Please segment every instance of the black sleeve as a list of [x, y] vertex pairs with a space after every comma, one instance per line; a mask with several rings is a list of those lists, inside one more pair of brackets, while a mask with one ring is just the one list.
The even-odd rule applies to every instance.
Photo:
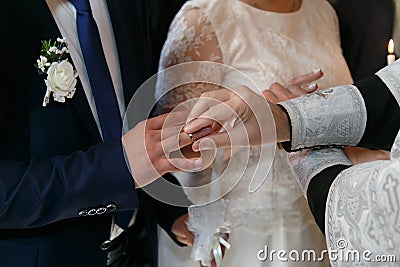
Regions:
[[[179, 203], [184, 203], [186, 207], [180, 207], [171, 205], [163, 202], [149, 195], [142, 190], [141, 194], [138, 196], [142, 196], [141, 204], [144, 215], [147, 219], [151, 221], [150, 223], [155, 223], [162, 227], [166, 232], [174, 241], [174, 242], [180, 246], [186, 246], [175, 239], [175, 235], [171, 232], [171, 228], [176, 219], [188, 212], [187, 206], [192, 204], [187, 197], [183, 189], [182, 189], [177, 192], [174, 192], [175, 195], [173, 196], [175, 200], [179, 200]], [[176, 185], [180, 185], [179, 181], [178, 181], [174, 175], [170, 173], [166, 173], [159, 179], [148, 185], [149, 191], [154, 191], [155, 192], [161, 188], [164, 189], [160, 184], [162, 179], [166, 180], [171, 183]], [[150, 118], [160, 115], [164, 113], [164, 111], [158, 102], [152, 107], [149, 117]]]
[[[175, 236], [171, 231], [172, 226], [176, 219], [188, 212], [187, 207], [180, 207], [168, 204], [158, 200], [145, 192], [145, 190], [141, 190], [139, 193], [140, 201], [140, 207], [139, 211], [142, 211], [142, 216], [146, 217], [146, 220], [151, 224], [158, 224], [171, 238], [174, 242], [180, 246], [184, 246], [185, 245], [176, 240]], [[175, 194], [173, 197], [182, 200], [179, 202], [189, 205], [191, 204], [183, 190]], [[179, 185], [178, 181], [171, 173], [167, 173], [160, 179], [164, 179], [174, 184]], [[158, 183], [156, 181], [152, 183]]]
[[311, 181], [308, 188], [307, 193], [307, 197], [310, 208], [316, 222], [323, 234], [325, 234], [325, 211], [326, 203], [330, 187], [337, 176], [340, 172], [348, 168], [349, 166], [340, 165], [336, 165], [328, 168], [324, 170], [315, 176]]
[[[172, 226], [176, 219], [185, 214], [189, 212], [187, 207], [180, 207], [171, 205], [157, 200], [153, 198], [155, 208], [157, 212], [155, 218], [157, 222], [168, 234], [178, 245], [183, 245], [176, 240], [175, 235], [171, 231]], [[174, 184], [180, 185], [176, 177], [169, 173], [163, 175], [163, 179], [165, 179]], [[189, 205], [189, 201], [186, 195], [182, 189], [179, 193], [180, 195], [174, 197], [186, 200], [185, 202]]]
[[374, 75], [355, 83], [355, 85], [360, 91], [364, 99], [367, 111], [367, 122], [364, 134], [358, 146], [374, 149], [379, 149], [390, 150], [396, 136], [400, 127], [400, 109], [396, 100], [387, 87], [379, 77]]

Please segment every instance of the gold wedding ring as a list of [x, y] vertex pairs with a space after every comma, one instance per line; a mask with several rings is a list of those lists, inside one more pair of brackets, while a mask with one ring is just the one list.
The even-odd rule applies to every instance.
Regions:
[[188, 133], [188, 135], [192, 142], [195, 142], [196, 140], [193, 135], [194, 134]]

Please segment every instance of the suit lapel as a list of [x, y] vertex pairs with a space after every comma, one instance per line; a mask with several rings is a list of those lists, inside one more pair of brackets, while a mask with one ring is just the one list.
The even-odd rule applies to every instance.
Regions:
[[[39, 1], [13, 0], [4, 0], [9, 7], [18, 16], [18, 20], [23, 23], [28, 34], [32, 40], [32, 43], [36, 48], [37, 53], [39, 54], [42, 40], [57, 40], [55, 39], [62, 36], [47, 5], [44, 0]], [[80, 82], [78, 82], [76, 92], [74, 96], [71, 100], [81, 118], [96, 142], [101, 142], [101, 137], [92, 113], [82, 86]]]
[[[143, 82], [151, 76], [151, 67], [149, 37], [146, 30], [147, 19], [145, 16], [145, 9], [143, 1], [135, 0], [107, 0], [108, 7], [115, 37], [120, 65], [125, 101], [127, 106], [133, 95]], [[61, 34], [44, 0], [34, 0], [30, 1], [22, 0], [3, 0], [7, 5], [19, 17], [17, 18], [25, 27], [32, 41], [35, 51], [39, 51], [41, 47], [41, 41], [50, 39], [54, 40], [62, 35]], [[78, 82], [77, 89], [72, 101], [79, 115], [96, 141], [100, 142], [101, 138], [91, 110], [80, 82]]]

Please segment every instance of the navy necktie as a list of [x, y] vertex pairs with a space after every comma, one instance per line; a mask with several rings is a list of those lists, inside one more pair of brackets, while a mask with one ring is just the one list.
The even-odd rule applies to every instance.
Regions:
[[[70, 0], [77, 12], [76, 15], [77, 31], [81, 49], [93, 94], [104, 141], [122, 138], [122, 121], [111, 77], [105, 57], [97, 25], [93, 17], [90, 5], [89, 0]], [[115, 217], [115, 222], [121, 227], [125, 229], [127, 228], [133, 212], [118, 212]]]

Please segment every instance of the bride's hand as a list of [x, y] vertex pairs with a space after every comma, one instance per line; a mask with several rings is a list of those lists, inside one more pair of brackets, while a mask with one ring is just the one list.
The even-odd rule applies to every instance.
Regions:
[[263, 91], [263, 95], [266, 100], [270, 102], [275, 104], [284, 101], [298, 97], [305, 94], [311, 93], [318, 89], [318, 85], [315, 81], [319, 79], [324, 75], [321, 69], [293, 78], [284, 85], [276, 82], [270, 85], [268, 90]]
[[187, 119], [188, 122], [184, 128], [184, 132], [192, 134], [204, 128], [215, 124], [216, 122], [224, 127], [224, 131], [216, 133], [196, 141], [192, 146], [194, 151], [199, 151], [201, 145], [201, 149], [213, 149], [217, 147], [242, 146], [249, 146], [259, 145], [263, 143], [275, 143], [275, 136], [274, 121], [269, 104], [263, 97], [245, 86], [239, 86], [234, 88], [211, 91], [203, 93], [191, 111]]
[[192, 148], [195, 151], [213, 149], [217, 147], [246, 146], [254, 146], [262, 144], [267, 144], [286, 141], [290, 140], [290, 129], [288, 117], [284, 111], [278, 106], [272, 103], [268, 103], [265, 98], [244, 86], [240, 86], [232, 89], [224, 89], [203, 93], [193, 108], [188, 118], [184, 131], [193, 134], [205, 127], [209, 127], [216, 124], [217, 122], [225, 127], [224, 131], [212, 134], [200, 139], [193, 143]]
[[194, 236], [192, 232], [190, 232], [188, 228], [186, 223], [188, 219], [188, 215], [187, 213], [176, 219], [172, 226], [171, 231], [175, 236], [177, 240], [183, 244], [190, 246], [193, 246]]

